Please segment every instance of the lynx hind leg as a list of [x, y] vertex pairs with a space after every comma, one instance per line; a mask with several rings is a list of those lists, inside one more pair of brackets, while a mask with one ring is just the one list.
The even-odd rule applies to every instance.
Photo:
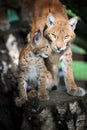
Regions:
[[19, 75], [19, 81], [17, 82], [19, 82], [18, 86], [19, 84], [18, 90], [19, 88], [19, 97], [16, 98], [15, 103], [17, 106], [21, 106], [23, 104], [27, 101], [27, 83], [24, 76], [24, 72], [23, 75], [21, 72]]

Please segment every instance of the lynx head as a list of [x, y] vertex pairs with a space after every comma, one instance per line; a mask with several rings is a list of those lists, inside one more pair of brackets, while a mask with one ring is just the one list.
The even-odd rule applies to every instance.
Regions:
[[72, 40], [74, 39], [75, 35], [74, 31], [76, 27], [77, 21], [77, 17], [74, 17], [68, 20], [64, 20], [62, 19], [56, 20], [54, 16], [50, 13], [49, 14], [47, 18], [47, 28], [44, 32], [45, 39], [46, 37], [50, 43], [51, 47], [54, 52], [60, 53], [68, 48]]
[[32, 44], [34, 53], [43, 57], [44, 58], [46, 58], [51, 54], [52, 50], [49, 43], [48, 44], [48, 40], [44, 37], [43, 36], [43, 35], [40, 30], [37, 30], [34, 34]]

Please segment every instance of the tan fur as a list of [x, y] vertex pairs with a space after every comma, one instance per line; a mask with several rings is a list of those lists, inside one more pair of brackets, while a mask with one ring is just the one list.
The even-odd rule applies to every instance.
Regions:
[[19, 81], [18, 79], [19, 83], [19, 98], [16, 99], [16, 105], [18, 105], [18, 106], [24, 103], [27, 99], [27, 89], [36, 89], [34, 88], [38, 87], [38, 94], [39, 98], [43, 99], [47, 99], [49, 98], [48, 91], [45, 89], [51, 89], [54, 85], [54, 81], [53, 81], [51, 73], [48, 71], [46, 67], [44, 61], [42, 53], [43, 55], [43, 53], [49, 56], [51, 54], [52, 50], [49, 45], [47, 40], [44, 38], [43, 37], [38, 45], [34, 44], [35, 43], [31, 40], [23, 49], [20, 54], [19, 63]]
[[[31, 36], [32, 38], [33, 33], [39, 28], [43, 33], [43, 29], [44, 30], [44, 34], [45, 38], [47, 38], [50, 44], [53, 51], [53, 52], [46, 61], [47, 66], [50, 71], [51, 72], [53, 76], [55, 81], [55, 85], [58, 86], [58, 62], [60, 58], [62, 62], [62, 68], [64, 73], [64, 77], [67, 90], [67, 92], [71, 95], [77, 96], [81, 96], [85, 95], [85, 90], [79, 87], [77, 87], [74, 81], [73, 73], [72, 68], [72, 58], [71, 45], [70, 45], [72, 40], [74, 39], [75, 35], [74, 30], [76, 26], [77, 20], [77, 18], [76, 17], [69, 20], [67, 16], [65, 11], [65, 7], [58, 1], [60, 0], [37, 0], [34, 6], [34, 18], [32, 26]], [[45, 25], [47, 25], [47, 29], [44, 29]]]
[[[62, 20], [64, 16], [65, 17], [66, 17], [67, 20], [67, 17], [63, 7], [63, 5], [61, 5], [61, 3], [57, 0], [36, 0], [34, 3], [34, 7], [33, 12], [34, 10], [33, 14], [34, 18], [32, 26], [32, 36], [33, 34], [34, 33], [36, 29], [40, 28], [42, 32], [44, 27], [45, 26], [47, 21], [47, 17], [49, 13], [50, 12], [51, 12], [58, 17], [60, 17]], [[60, 10], [60, 12], [57, 11]]]
[[[76, 86], [75, 82], [74, 81], [72, 66], [72, 53], [70, 47], [71, 42], [75, 36], [74, 29], [70, 29], [68, 25], [71, 19], [69, 20], [66, 14], [65, 7], [61, 4], [59, 0], [24, 0], [20, 1], [22, 0], [16, 2], [18, 3], [17, 5], [21, 6], [21, 16], [25, 22], [25, 19], [29, 19], [31, 16], [31, 20], [33, 19], [31, 35], [31, 39], [33, 37], [34, 33], [37, 29], [40, 29], [43, 33], [43, 30], [46, 24], [49, 27], [44, 31], [44, 35], [48, 40], [50, 44], [53, 51], [52, 55], [46, 60], [47, 67], [50, 71], [51, 72], [53, 77], [55, 81], [55, 85], [58, 86], [58, 62], [60, 58], [62, 63], [63, 68], [62, 66], [65, 75], [64, 77], [67, 90], [68, 93], [72, 95], [81, 96], [82, 96], [86, 93], [85, 92], [82, 88]], [[49, 26], [48, 17], [49, 13], [52, 13], [53, 17], [54, 15], [55, 23], [52, 25], [54, 26]], [[14, 6], [16, 1], [14, 0], [10, 1], [12, 0], [6, 0], [10, 5]], [[58, 50], [61, 49], [61, 51]], [[56, 35], [56, 39], [55, 37]], [[49, 40], [50, 38], [50, 42]], [[69, 38], [66, 38], [67, 37]]]

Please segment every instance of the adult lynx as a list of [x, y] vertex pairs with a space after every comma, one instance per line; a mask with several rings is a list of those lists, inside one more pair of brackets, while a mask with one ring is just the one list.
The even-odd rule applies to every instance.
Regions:
[[37, 0], [34, 6], [34, 18], [32, 26], [31, 36], [31, 38], [36, 29], [40, 28], [43, 33], [44, 33], [44, 37], [50, 42], [50, 45], [53, 51], [53, 53], [46, 59], [46, 63], [49, 70], [52, 74], [53, 77], [55, 81], [55, 85], [58, 86], [58, 63], [59, 59], [61, 60], [63, 72], [64, 72], [64, 78], [67, 90], [67, 93], [74, 96], [82, 96], [86, 94], [85, 90], [83, 88], [77, 87], [77, 86], [74, 81], [74, 79], [72, 67], [72, 56], [71, 47], [71, 43], [75, 36], [74, 30], [75, 30], [77, 22], [77, 17], [74, 17], [70, 19], [69, 20], [66, 14], [65, 7], [61, 4], [59, 0]]

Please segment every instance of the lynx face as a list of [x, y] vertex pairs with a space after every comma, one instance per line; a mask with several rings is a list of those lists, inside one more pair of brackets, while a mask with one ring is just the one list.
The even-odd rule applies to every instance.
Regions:
[[50, 46], [50, 44], [49, 44], [47, 39], [43, 37], [40, 30], [39, 30], [35, 32], [33, 39], [33, 49], [34, 47], [33, 52], [34, 50], [35, 54], [42, 56], [43, 58], [47, 58], [50, 54], [51, 55], [52, 50]]
[[44, 35], [48, 40], [50, 43], [51, 47], [54, 52], [60, 53], [64, 51], [69, 47], [72, 40], [74, 39], [75, 35], [74, 30], [77, 22], [77, 18], [76, 17], [72, 18], [71, 19], [66, 21], [67, 20], [63, 21], [65, 20], [61, 20], [57, 22], [53, 16], [51, 15], [53, 14], [49, 14], [48, 17], [48, 28], [45, 30]]

